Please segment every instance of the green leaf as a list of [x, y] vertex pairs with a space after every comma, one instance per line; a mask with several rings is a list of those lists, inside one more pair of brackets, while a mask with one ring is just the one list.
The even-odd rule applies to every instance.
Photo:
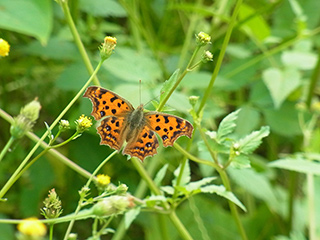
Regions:
[[101, 0], [92, 0], [88, 1], [84, 0], [80, 0], [79, 6], [81, 9], [83, 11], [96, 17], [111, 17], [109, 16], [118, 17], [125, 17], [127, 16], [126, 12], [121, 5], [117, 2], [113, 0], [107, 0], [109, 1]]
[[140, 208], [138, 207], [139, 208], [135, 208], [131, 209], [125, 213], [125, 222], [124, 220], [125, 224], [125, 229], [128, 229], [131, 224], [136, 218], [139, 214], [140, 212]]
[[43, 44], [46, 44], [50, 35], [52, 28], [52, 4], [51, 0], [16, 0], [12, 1], [4, 0], [0, 0], [0, 28], [16, 32], [35, 37]]
[[246, 21], [241, 27], [244, 31], [246, 31], [249, 35], [253, 37], [257, 40], [261, 42], [269, 36], [270, 36], [270, 30], [269, 25], [264, 19], [262, 16], [257, 14], [255, 9], [246, 4], [242, 4], [239, 11], [239, 16], [240, 20], [243, 20], [250, 16], [255, 15], [255, 16]]
[[248, 157], [249, 156], [247, 156], [243, 154], [238, 155], [240, 156], [235, 156], [233, 159], [231, 164], [233, 167], [238, 169], [249, 168], [251, 167], [250, 161]]
[[253, 152], [261, 143], [263, 138], [269, 135], [270, 131], [270, 128], [267, 126], [262, 126], [259, 131], [255, 131], [243, 138], [238, 141], [238, 143], [240, 146], [239, 148], [241, 153], [249, 154]]
[[190, 183], [186, 185], [186, 189], [188, 192], [192, 192], [192, 191], [200, 189], [200, 187], [207, 184], [208, 183], [209, 183], [215, 179], [217, 178], [215, 177], [208, 177], [204, 178], [198, 181], [190, 182]]
[[170, 91], [172, 89], [176, 82], [177, 82], [180, 70], [181, 69], [177, 69], [170, 77], [169, 79], [165, 81], [162, 88], [160, 92], [160, 102], [161, 102], [166, 98]]
[[216, 193], [216, 194], [225, 198], [236, 204], [238, 206], [244, 211], [246, 211], [246, 208], [238, 199], [232, 192], [226, 191], [225, 187], [223, 185], [217, 186], [219, 185], [207, 185], [209, 186], [202, 187], [200, 188], [201, 192], [208, 193]]
[[263, 80], [269, 91], [271, 95], [275, 108], [279, 108], [286, 99], [301, 83], [301, 77], [300, 73], [297, 69], [291, 68], [287, 68], [283, 70], [276, 68], [269, 68], [263, 72]]
[[307, 160], [303, 159], [299, 159], [287, 158], [286, 159], [282, 159], [274, 161], [268, 164], [270, 167], [274, 167], [284, 169], [298, 172], [308, 174], [308, 173], [316, 175], [320, 175], [320, 163]]
[[173, 195], [174, 193], [174, 188], [171, 186], [161, 186], [161, 188], [160, 186], [161, 190], [170, 195]]
[[167, 164], [165, 164], [158, 172], [155, 177], [154, 179], [154, 183], [158, 186], [162, 185], [161, 184], [161, 182], [165, 176], [167, 170], [169, 165]]
[[317, 60], [317, 55], [313, 53], [309, 52], [293, 51], [286, 51], [281, 55], [281, 59], [283, 63], [287, 66], [302, 70], [310, 70], [314, 68]]
[[238, 116], [238, 114], [240, 111], [240, 109], [237, 110], [229, 114], [223, 119], [219, 125], [217, 132], [217, 140], [219, 143], [225, 140], [227, 135], [231, 133], [235, 130], [236, 126], [236, 124], [235, 122]]
[[117, 47], [114, 54], [112, 56], [112, 61], [108, 61], [108, 64], [104, 64], [103, 67], [112, 74], [122, 80], [132, 82], [138, 83], [139, 80], [142, 80], [142, 83], [149, 81], [151, 82], [157, 79], [161, 79], [162, 75], [161, 70], [158, 64], [152, 55], [147, 50], [139, 52], [133, 49], [129, 48], [122, 47]]
[[[191, 174], [190, 171], [189, 161], [187, 160], [184, 166], [183, 172], [181, 178], [179, 185], [180, 186], [184, 186], [189, 183], [191, 179], [190, 174]], [[174, 172], [175, 179], [173, 179], [172, 184], [174, 186], [178, 185], [177, 184], [177, 177], [179, 176], [181, 169], [181, 163], [179, 166]]]
[[234, 183], [243, 188], [245, 192], [247, 192], [257, 198], [262, 200], [266, 202], [270, 208], [274, 210], [278, 209], [279, 203], [281, 201], [274, 188], [270, 183], [269, 179], [263, 173], [259, 173], [255, 171], [251, 168], [243, 169], [228, 168], [228, 172]]

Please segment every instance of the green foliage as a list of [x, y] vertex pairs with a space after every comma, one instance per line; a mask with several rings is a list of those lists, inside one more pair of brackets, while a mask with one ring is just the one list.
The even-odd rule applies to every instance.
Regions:
[[[238, 239], [317, 240], [320, 235], [320, 209], [316, 203], [320, 201], [320, 130], [319, 126], [320, 106], [318, 97], [320, 65], [319, 44], [319, 0], [255, 1], [147, 1], [105, 0], [77, 1], [0, 0], [0, 37], [10, 44], [9, 56], [2, 57], [0, 40], [0, 211], [0, 239], [15, 239], [17, 230], [11, 221], [32, 216], [41, 217], [42, 203], [50, 189], [54, 188], [62, 203], [63, 213], [53, 221], [53, 237], [47, 233], [47, 239], [63, 239], [69, 230], [77, 233], [79, 239], [207, 239], [233, 240]], [[195, 128], [192, 138], [180, 137], [172, 147], [163, 148], [161, 142], [157, 155], [140, 162], [135, 159], [130, 160], [106, 146], [99, 145], [100, 138], [95, 129], [100, 123], [93, 120], [93, 126], [87, 131], [79, 133], [79, 116], [85, 113], [88, 117], [92, 110], [89, 101], [81, 97], [88, 84], [100, 85], [117, 93], [137, 106], [143, 102], [148, 110], [168, 111], [191, 122]], [[38, 120], [21, 139], [13, 139], [10, 133], [12, 122], [10, 116], [18, 116], [21, 107], [37, 97], [42, 109]], [[101, 65], [98, 48], [104, 40], [106, 34], [117, 38], [117, 44], [111, 57]], [[105, 190], [97, 189], [93, 183], [98, 172], [110, 175], [112, 183]], [[213, 61], [204, 62], [202, 56], [208, 49], [213, 55]], [[72, 124], [63, 130], [59, 127], [60, 118], [68, 120]], [[90, 210], [98, 205], [107, 215], [98, 216]], [[206, 41], [201, 45], [197, 40], [199, 31]], [[92, 124], [88, 118], [84, 131]], [[67, 231], [66, 224], [74, 225]], [[98, 77], [92, 77], [95, 68]]]

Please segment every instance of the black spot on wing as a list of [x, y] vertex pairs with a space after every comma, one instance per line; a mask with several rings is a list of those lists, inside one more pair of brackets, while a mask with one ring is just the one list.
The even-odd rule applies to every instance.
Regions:
[[110, 101], [113, 102], [117, 99], [119, 99], [115, 96], [111, 98]]

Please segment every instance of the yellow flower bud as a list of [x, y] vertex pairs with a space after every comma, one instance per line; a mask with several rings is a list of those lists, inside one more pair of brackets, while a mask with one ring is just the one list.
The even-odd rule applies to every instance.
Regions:
[[117, 38], [108, 36], [104, 38], [104, 42], [100, 48], [100, 55], [103, 60], [105, 60], [110, 57], [113, 53], [117, 43]]
[[35, 217], [31, 217], [24, 220], [17, 226], [18, 230], [22, 235], [36, 237], [42, 237], [46, 235], [46, 226], [42, 223], [36, 218]]
[[0, 56], [4, 57], [9, 55], [10, 47], [9, 43], [5, 40], [1, 38], [0, 39]]

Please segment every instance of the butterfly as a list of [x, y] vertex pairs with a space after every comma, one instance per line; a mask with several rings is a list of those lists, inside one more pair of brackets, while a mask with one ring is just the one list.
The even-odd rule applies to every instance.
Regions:
[[101, 138], [100, 144], [104, 144], [116, 150], [120, 151], [126, 140], [127, 144], [121, 153], [139, 158], [142, 162], [146, 156], [152, 156], [156, 154], [159, 143], [155, 133], [159, 135], [162, 140], [164, 147], [171, 146], [180, 136], [187, 135], [190, 139], [194, 128], [191, 123], [179, 117], [172, 115], [153, 111], [145, 112], [142, 104], [135, 109], [128, 101], [110, 90], [95, 86], [87, 87], [86, 93], [82, 96], [89, 98], [94, 106], [91, 115], [97, 120], [102, 119], [100, 126], [96, 129]]

